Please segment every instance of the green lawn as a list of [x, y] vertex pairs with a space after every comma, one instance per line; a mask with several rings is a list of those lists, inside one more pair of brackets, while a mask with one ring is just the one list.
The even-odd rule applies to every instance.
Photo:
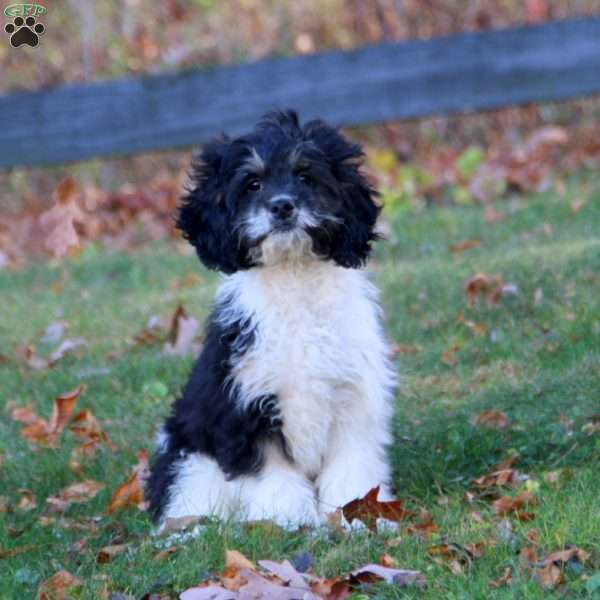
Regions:
[[[172, 245], [153, 245], [131, 254], [90, 247], [63, 265], [37, 264], [19, 273], [0, 273], [0, 352], [10, 360], [0, 364], [1, 419], [0, 424], [0, 495], [6, 495], [10, 508], [0, 516], [0, 550], [33, 544], [30, 551], [0, 561], [0, 598], [33, 598], [40, 583], [62, 568], [87, 581], [75, 598], [99, 598], [102, 588], [139, 598], [151, 591], [171, 597], [223, 567], [223, 549], [239, 549], [252, 559], [282, 559], [307, 550], [314, 556], [314, 571], [329, 577], [390, 554], [402, 568], [422, 570], [428, 583], [425, 591], [379, 586], [371, 591], [378, 598], [468, 599], [489, 598], [528, 598], [592, 598], [583, 576], [600, 572], [600, 434], [585, 424], [600, 411], [600, 181], [584, 175], [568, 182], [566, 195], [547, 193], [496, 204], [507, 218], [493, 225], [485, 223], [482, 207], [416, 209], [400, 207], [390, 218], [391, 230], [370, 264], [373, 275], [381, 289], [389, 336], [400, 348], [398, 359], [403, 382], [397, 397], [393, 459], [397, 492], [409, 508], [427, 508], [440, 532], [425, 540], [408, 532], [346, 535], [337, 532], [289, 533], [257, 527], [249, 531], [235, 523], [209, 525], [204, 533], [168, 558], [156, 562], [150, 521], [136, 509], [105, 515], [112, 491], [126, 478], [140, 448], [152, 448], [153, 429], [184, 382], [192, 359], [166, 357], [160, 345], [137, 347], [130, 342], [152, 314], [170, 315], [181, 301], [197, 319], [207, 316], [217, 278], [201, 270], [195, 257], [180, 252]], [[34, 451], [20, 435], [21, 424], [10, 419], [10, 407], [32, 403], [43, 417], [49, 415], [54, 397], [82, 382], [88, 386], [77, 407], [91, 409], [119, 449], [100, 451], [77, 476], [67, 466], [77, 439], [65, 430], [59, 448]], [[495, 516], [490, 502], [480, 498], [469, 504], [464, 497], [472, 481], [513, 451], [521, 455], [516, 467], [531, 479], [521, 485], [535, 492], [534, 520], [524, 522], [510, 517], [512, 532]], [[544, 590], [519, 563], [519, 550], [528, 544], [526, 534], [536, 528], [539, 557], [573, 543], [591, 554], [581, 570], [578, 563], [565, 570], [566, 586], [556, 591]], [[65, 358], [51, 370], [33, 371], [14, 358], [14, 346], [35, 343], [49, 323], [62, 319], [69, 323], [68, 337], [84, 337], [89, 345], [81, 354]], [[79, 479], [103, 481], [107, 486], [91, 502], [71, 505], [65, 516], [74, 521], [97, 515], [97, 533], [39, 525], [46, 498]], [[485, 555], [459, 574], [432, 560], [426, 549], [445, 541], [457, 544], [486, 542]], [[499, 274], [513, 290], [492, 307], [481, 301], [470, 309], [462, 286], [476, 272]], [[488, 408], [503, 411], [510, 421], [504, 430], [473, 426], [470, 419]], [[131, 547], [108, 564], [97, 564], [96, 554], [105, 544], [128, 542]], [[37, 508], [22, 512], [15, 507], [25, 487], [37, 496]], [[513, 585], [492, 590], [488, 584], [513, 566]], [[482, 245], [453, 255], [451, 244], [477, 238]], [[201, 273], [202, 283], [182, 287], [190, 273]], [[558, 483], [546, 483], [544, 473], [562, 470]], [[70, 545], [85, 537], [88, 545], [76, 552]], [[570, 208], [573, 200], [586, 202], [578, 212]], [[501, 494], [518, 494], [520, 487]]]

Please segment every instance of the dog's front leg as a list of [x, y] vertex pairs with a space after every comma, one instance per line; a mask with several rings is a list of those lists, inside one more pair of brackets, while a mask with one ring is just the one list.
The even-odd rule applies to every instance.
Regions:
[[386, 441], [381, 431], [374, 423], [365, 425], [355, 421], [356, 427], [348, 423], [335, 425], [331, 435], [331, 445], [321, 473], [316, 482], [319, 501], [319, 512], [322, 518], [354, 499], [363, 497], [368, 491], [376, 486], [380, 487], [379, 499], [388, 499], [392, 497], [389, 489], [390, 471], [386, 454]]
[[239, 484], [239, 502], [246, 519], [251, 520], [269, 519], [286, 528], [296, 528], [303, 525], [314, 525], [318, 523], [318, 513], [314, 486], [284, 455], [280, 448], [275, 443], [265, 448], [265, 459], [260, 471], [256, 474], [241, 477], [237, 480]]

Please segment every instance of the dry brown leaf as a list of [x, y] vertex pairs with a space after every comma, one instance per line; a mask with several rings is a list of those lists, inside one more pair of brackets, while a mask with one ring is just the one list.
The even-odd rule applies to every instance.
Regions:
[[18, 510], [22, 512], [29, 512], [37, 507], [37, 500], [35, 494], [31, 490], [22, 488], [18, 490], [20, 497], [15, 507]]
[[469, 239], [453, 244], [449, 246], [449, 250], [454, 254], [460, 253], [470, 249], [475, 248], [481, 245], [481, 239]]
[[410, 535], [416, 535], [425, 538], [429, 538], [433, 535], [439, 532], [439, 528], [433, 521], [431, 516], [427, 510], [421, 508], [420, 517], [420, 522], [415, 524], [408, 525], [405, 529], [406, 533]]
[[353, 500], [346, 504], [342, 509], [343, 515], [350, 524], [355, 519], [360, 520], [372, 530], [376, 530], [376, 519], [381, 518], [395, 522], [403, 520], [414, 515], [414, 513], [404, 508], [401, 500], [383, 501], [378, 501], [379, 485], [369, 491], [363, 498]]
[[498, 303], [502, 294], [503, 280], [500, 275], [481, 273], [476, 273], [465, 282], [464, 287], [464, 291], [467, 297], [468, 304], [471, 308], [476, 304], [477, 300], [481, 297], [485, 298], [486, 302], [490, 306]]
[[138, 463], [132, 468], [132, 472], [129, 478], [115, 490], [107, 510], [108, 514], [136, 505], [139, 510], [146, 510], [146, 505], [143, 492], [144, 485], [149, 473], [148, 457], [146, 449], [143, 449], [138, 452]]
[[36, 415], [29, 408], [15, 409], [11, 412], [14, 419], [25, 423], [25, 427], [21, 429], [21, 436], [30, 442], [37, 445], [45, 447], [56, 447], [60, 436], [65, 426], [71, 417], [75, 405], [80, 395], [85, 389], [85, 384], [80, 384], [77, 388], [69, 392], [62, 394], [55, 399], [51, 416], [48, 421]]
[[86, 480], [66, 487], [57, 495], [49, 497], [45, 500], [48, 504], [48, 514], [59, 512], [63, 512], [67, 510], [71, 504], [87, 502], [96, 496], [98, 492], [105, 488], [105, 484], [92, 480]]
[[498, 516], [511, 515], [515, 516], [521, 520], [529, 520], [534, 516], [521, 510], [524, 506], [534, 504], [537, 502], [532, 491], [524, 491], [515, 497], [504, 496], [493, 502], [493, 507], [494, 511]]
[[[397, 560], [388, 554], [385, 553], [380, 556], [379, 561], [380, 565], [385, 567], [394, 568], [398, 567], [398, 565]], [[394, 547], [387, 544], [385, 544], [389, 547]]]
[[71, 248], [79, 247], [80, 241], [79, 236], [75, 228], [75, 223], [85, 223], [86, 216], [77, 203], [78, 193], [74, 182], [71, 178], [61, 181], [56, 191], [54, 206], [40, 215], [38, 219], [38, 225], [44, 240], [44, 246], [54, 257], [59, 258], [67, 254]]
[[104, 564], [108, 563], [112, 561], [114, 557], [124, 552], [128, 548], [128, 544], [116, 544], [103, 547], [98, 552], [96, 558], [96, 562], [100, 564]]
[[475, 334], [475, 335], [479, 336], [486, 335], [488, 331], [487, 326], [483, 324], [477, 323], [471, 320], [465, 318], [463, 314], [459, 312], [457, 315], [457, 322], [465, 326]]
[[494, 471], [476, 479], [473, 481], [473, 485], [478, 488], [484, 490], [496, 487], [514, 487], [521, 483], [521, 476], [518, 470], [508, 468]]
[[240, 552], [236, 550], [229, 550], [225, 549], [225, 568], [229, 568], [238, 570], [243, 569], [247, 569], [256, 570], [257, 566]]
[[482, 426], [495, 429], [505, 429], [509, 424], [509, 420], [506, 414], [501, 411], [494, 409], [488, 409], [473, 417], [471, 421], [472, 424], [478, 427]]
[[162, 560], [174, 554], [180, 550], [180, 546], [172, 546], [153, 554], [153, 560], [157, 561]]
[[193, 342], [198, 328], [198, 321], [193, 317], [188, 316], [183, 306], [179, 305], [174, 314], [171, 320], [171, 326], [168, 336], [168, 340], [164, 347], [164, 353], [172, 355], [184, 356], [190, 354], [196, 354], [200, 348]]
[[350, 581], [355, 580], [360, 583], [370, 583], [379, 580], [401, 587], [415, 586], [419, 588], [425, 587], [426, 582], [424, 577], [419, 571], [388, 568], [375, 564], [368, 564], [352, 572]]
[[441, 361], [448, 366], [453, 367], [457, 365], [459, 361], [458, 360], [457, 353], [460, 349], [460, 345], [454, 345], [448, 348], [442, 352]]
[[549, 589], [553, 589], [565, 583], [565, 579], [564, 574], [561, 568], [554, 564], [550, 564], [543, 567], [534, 569], [533, 574], [534, 578], [538, 581], [543, 588]]
[[184, 530], [194, 525], [207, 523], [207, 517], [192, 515], [174, 518], [167, 518], [160, 530], [161, 534], [171, 533]]
[[483, 557], [485, 553], [486, 542], [480, 542], [473, 544], [467, 544], [445, 543], [430, 547], [427, 551], [428, 556], [436, 563], [446, 567], [453, 573], [457, 575], [462, 574], [465, 568], [469, 568], [472, 564], [473, 560]]
[[38, 591], [38, 600], [67, 600], [72, 597], [71, 592], [74, 588], [78, 588], [84, 586], [84, 581], [65, 570], [61, 570], [51, 577], [40, 584]]
[[497, 588], [513, 584], [513, 578], [512, 567], [506, 567], [503, 572], [502, 575], [495, 580], [489, 582], [489, 586], [493, 588]]
[[0, 548], [0, 560], [5, 559], [11, 558], [20, 554], [29, 552], [38, 548], [40, 546], [31, 544], [26, 544], [28, 545], [19, 546], [12, 548], [8, 549], [4, 549]]
[[16, 352], [20, 357], [31, 369], [38, 370], [43, 370], [51, 368], [59, 361], [67, 355], [82, 347], [87, 346], [87, 342], [82, 338], [75, 338], [63, 340], [56, 350], [54, 350], [46, 359], [37, 355], [35, 346], [31, 345], [17, 348]]

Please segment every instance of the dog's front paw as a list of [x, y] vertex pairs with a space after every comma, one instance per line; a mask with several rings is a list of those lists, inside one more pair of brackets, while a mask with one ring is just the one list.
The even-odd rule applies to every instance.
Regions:
[[282, 471], [284, 472], [273, 472], [263, 477], [249, 479], [243, 487], [242, 496], [242, 502], [245, 512], [245, 518], [249, 520], [269, 519], [285, 529], [296, 529], [302, 526], [317, 526], [320, 522], [314, 489], [310, 483], [296, 473]]

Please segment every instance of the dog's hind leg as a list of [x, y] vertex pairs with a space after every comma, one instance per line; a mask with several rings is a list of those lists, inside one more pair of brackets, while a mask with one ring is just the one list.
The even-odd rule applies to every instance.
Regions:
[[170, 518], [178, 518], [188, 516], [228, 516], [232, 503], [234, 487], [232, 483], [227, 481], [223, 472], [214, 459], [199, 453], [190, 453], [178, 459], [171, 467], [175, 474], [167, 490], [162, 490], [167, 496], [167, 501], [161, 516], [161, 521]]

